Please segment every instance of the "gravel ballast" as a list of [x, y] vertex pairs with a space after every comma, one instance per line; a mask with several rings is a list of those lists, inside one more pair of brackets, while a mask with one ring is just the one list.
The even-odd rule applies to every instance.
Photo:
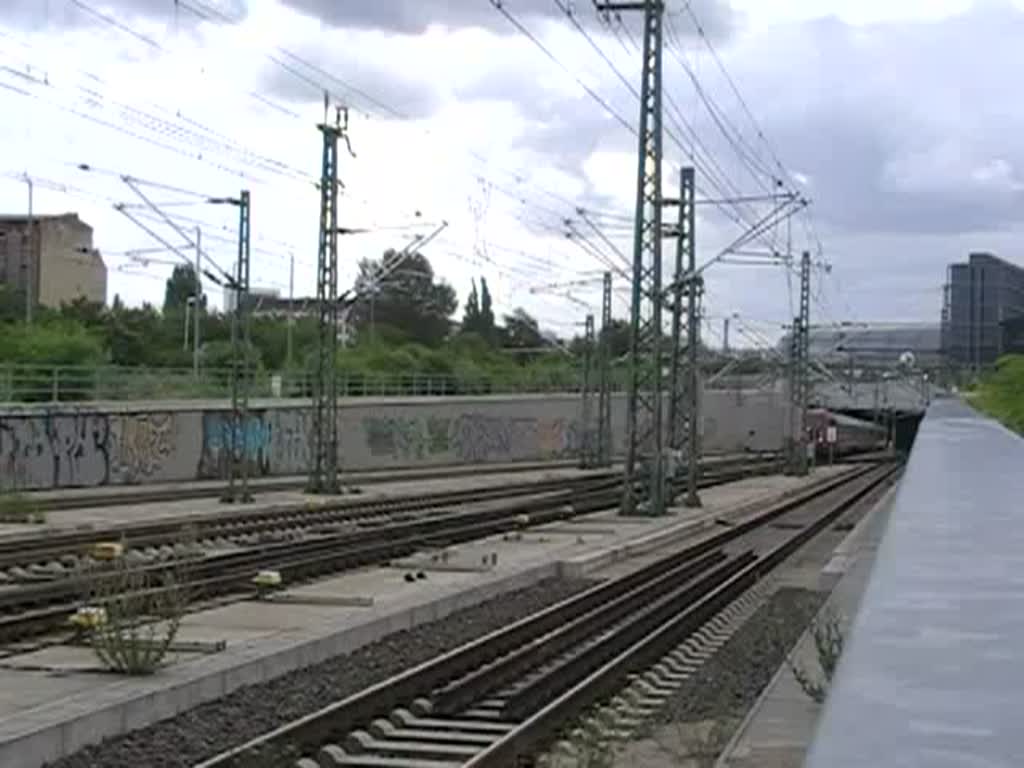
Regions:
[[770, 681], [828, 596], [823, 593], [804, 589], [786, 588], [777, 591], [746, 621], [718, 652], [706, 661], [692, 678], [683, 684], [659, 715], [658, 720], [663, 723], [688, 722], [728, 718], [742, 718], [753, 705], [761, 692]]
[[434, 622], [394, 633], [355, 651], [255, 686], [244, 687], [219, 700], [207, 703], [174, 717], [86, 748], [50, 764], [51, 768], [185, 768], [242, 743], [452, 649], [523, 618], [595, 584], [591, 581], [550, 579], [521, 590], [507, 593]]

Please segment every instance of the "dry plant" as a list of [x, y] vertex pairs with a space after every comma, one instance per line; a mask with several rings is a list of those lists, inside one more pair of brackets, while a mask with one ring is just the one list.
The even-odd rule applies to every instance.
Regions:
[[124, 556], [117, 557], [106, 566], [90, 566], [85, 573], [89, 587], [84, 614], [88, 622], [88, 640], [99, 661], [109, 670], [126, 675], [146, 675], [154, 673], [164, 664], [176, 638], [189, 603], [188, 574], [194, 548], [188, 546], [175, 548], [181, 555], [165, 567], [140, 566], [129, 563]]
[[552, 751], [545, 762], [546, 768], [611, 768], [615, 765], [616, 749], [616, 740], [609, 735], [613, 732], [612, 715], [600, 709], [594, 716], [584, 718], [576, 729], [572, 730], [563, 743], [563, 747]]
[[825, 699], [843, 650], [844, 642], [843, 627], [844, 617], [828, 607], [812, 623], [811, 628], [818, 664], [821, 671], [821, 675], [811, 673], [790, 659], [788, 664], [799, 686], [815, 702], [821, 704]]
[[711, 720], [695, 722], [675, 721], [675, 738], [670, 741], [665, 731], [652, 737], [662, 751], [671, 757], [675, 765], [691, 768], [713, 768], [718, 758], [729, 739], [735, 727], [735, 721], [728, 718], [720, 718]]

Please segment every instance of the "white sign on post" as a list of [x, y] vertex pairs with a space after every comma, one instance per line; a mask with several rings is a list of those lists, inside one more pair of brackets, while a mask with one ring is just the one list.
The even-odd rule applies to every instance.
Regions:
[[837, 428], [834, 426], [827, 426], [826, 439], [827, 443], [831, 444], [835, 444], [837, 441]]

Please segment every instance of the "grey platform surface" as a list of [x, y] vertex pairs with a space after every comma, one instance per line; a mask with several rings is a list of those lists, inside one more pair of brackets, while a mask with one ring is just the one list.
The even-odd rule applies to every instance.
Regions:
[[1018, 767], [1024, 764], [1024, 459], [1024, 440], [955, 400], [934, 402], [920, 429], [863, 602], [805, 765], [811, 768], [874, 768]]

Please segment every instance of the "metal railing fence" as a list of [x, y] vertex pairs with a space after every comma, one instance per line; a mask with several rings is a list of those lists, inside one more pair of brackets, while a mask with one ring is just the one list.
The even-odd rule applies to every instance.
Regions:
[[[0, 403], [76, 402], [226, 398], [230, 396], [231, 371], [226, 368], [202, 369], [198, 375], [190, 368], [154, 368], [103, 366], [98, 367], [9, 365], [0, 365]], [[576, 371], [539, 371], [524, 369], [522, 375], [510, 377], [427, 374], [391, 375], [364, 373], [338, 373], [339, 395], [345, 397], [399, 396], [435, 396], [580, 392], [582, 376]], [[251, 398], [302, 398], [311, 396], [313, 382], [308, 372], [301, 371], [259, 372], [252, 374], [249, 390]], [[613, 391], [625, 391], [625, 376], [614, 378]]]

